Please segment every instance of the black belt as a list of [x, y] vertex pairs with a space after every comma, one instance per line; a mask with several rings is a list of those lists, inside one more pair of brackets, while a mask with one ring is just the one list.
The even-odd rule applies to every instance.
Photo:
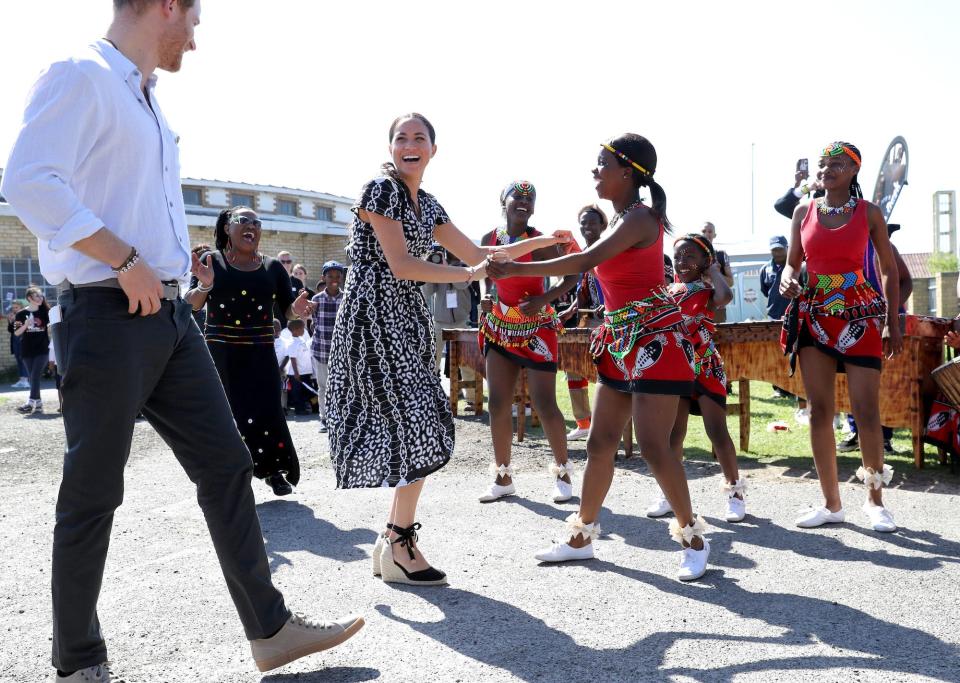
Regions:
[[[58, 295], [69, 291], [72, 289], [95, 288], [109, 288], [122, 290], [119, 282], [115, 277], [110, 279], [80, 284], [75, 284], [65, 281], [58, 285]], [[164, 290], [161, 299], [165, 300], [174, 301], [178, 300], [180, 296], [180, 284], [178, 280], [163, 281], [162, 283]]]

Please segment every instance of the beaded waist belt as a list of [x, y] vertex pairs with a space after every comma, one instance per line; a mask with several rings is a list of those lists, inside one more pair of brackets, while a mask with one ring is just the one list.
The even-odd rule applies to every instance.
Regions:
[[836, 316], [846, 320], [856, 320], [887, 315], [887, 302], [865, 277], [861, 269], [852, 272], [839, 274], [811, 274], [808, 287], [800, 303], [800, 312], [808, 311], [816, 314]]
[[272, 325], [246, 326], [215, 324], [207, 322], [204, 333], [205, 341], [210, 342], [247, 345], [274, 345], [274, 331]]
[[494, 301], [492, 311], [481, 316], [480, 329], [485, 338], [496, 345], [506, 348], [517, 348], [527, 346], [538, 331], [544, 328], [553, 329], [559, 333], [563, 333], [564, 328], [552, 306], [546, 306], [535, 316], [525, 316], [518, 307], [507, 307], [505, 311], [499, 302]]
[[595, 330], [591, 337], [590, 351], [594, 358], [599, 357], [606, 349], [616, 361], [622, 361], [633, 349], [636, 343], [641, 337], [675, 329], [683, 322], [682, 313], [674, 300], [665, 290], [661, 289], [653, 292], [649, 297], [629, 303], [621, 309], [605, 312], [603, 324]]

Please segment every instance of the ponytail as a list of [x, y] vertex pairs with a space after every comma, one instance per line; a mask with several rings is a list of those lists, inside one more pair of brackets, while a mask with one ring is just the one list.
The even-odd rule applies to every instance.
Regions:
[[650, 190], [652, 206], [651, 210], [662, 226], [666, 233], [671, 234], [671, 225], [666, 214], [666, 196], [664, 190], [654, 179], [657, 163], [657, 153], [651, 142], [644, 137], [633, 133], [626, 133], [603, 144], [604, 148], [611, 152], [620, 166], [632, 169], [632, 181], [637, 188], [646, 187]]
[[672, 226], [666, 214], [667, 200], [665, 193], [662, 187], [651, 177], [646, 185], [650, 190], [652, 210], [667, 234], [672, 234]]

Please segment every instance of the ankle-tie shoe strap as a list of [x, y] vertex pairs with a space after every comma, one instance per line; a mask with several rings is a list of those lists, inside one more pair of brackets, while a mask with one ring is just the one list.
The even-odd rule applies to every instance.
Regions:
[[586, 524], [578, 513], [573, 513], [566, 518], [566, 524], [571, 536], [575, 538], [578, 534], [586, 540], [595, 540], [601, 535], [601, 528], [597, 522]]
[[552, 463], [549, 466], [550, 473], [559, 479], [565, 476], [569, 476], [572, 478], [574, 471], [574, 465], [568, 461], [562, 464]]
[[883, 486], [889, 484], [892, 479], [894, 471], [891, 466], [884, 464], [881, 472], [877, 472], [873, 468], [860, 466], [855, 474], [869, 489], [871, 487], [878, 490]]
[[508, 477], [512, 478], [516, 470], [513, 464], [506, 465], [502, 464], [498, 466], [495, 463], [490, 465], [489, 472], [491, 475], [498, 476], [502, 478]]
[[683, 527], [680, 526], [679, 522], [675, 519], [671, 520], [669, 527], [669, 532], [672, 539], [682, 545], [685, 543], [690, 545], [694, 537], [699, 536], [702, 538], [706, 530], [707, 526], [705, 522], [701, 516], [696, 516], [693, 524]]
[[722, 490], [731, 498], [736, 496], [737, 494], [744, 495], [747, 488], [747, 484], [744, 478], [740, 478], [732, 484], [725, 482], [722, 485]]
[[392, 531], [397, 534], [397, 538], [390, 541], [391, 544], [398, 543], [401, 547], [405, 547], [411, 560], [415, 560], [414, 545], [418, 538], [417, 531], [423, 527], [419, 522], [416, 522], [409, 527], [401, 527], [397, 525], [389, 524], [386, 526]]

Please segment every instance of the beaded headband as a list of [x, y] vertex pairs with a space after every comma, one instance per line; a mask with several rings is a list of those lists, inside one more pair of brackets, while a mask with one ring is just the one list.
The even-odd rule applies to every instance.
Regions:
[[681, 242], [688, 241], [695, 243], [706, 253], [708, 266], [713, 260], [711, 249], [704, 238], [693, 234], [685, 235], [675, 240], [674, 247]]
[[848, 155], [858, 166], [861, 165], [861, 160], [860, 155], [849, 146], [841, 142], [835, 142], [823, 149], [821, 156], [835, 157], [844, 154]]
[[531, 197], [536, 195], [536, 191], [534, 185], [528, 181], [522, 180], [509, 183], [503, 190], [501, 194], [501, 204], [505, 204], [506, 198], [513, 192], [522, 197]]
[[639, 164], [630, 159], [630, 158], [607, 143], [601, 144], [605, 149], [631, 165], [643, 174], [651, 177], [652, 173]]

